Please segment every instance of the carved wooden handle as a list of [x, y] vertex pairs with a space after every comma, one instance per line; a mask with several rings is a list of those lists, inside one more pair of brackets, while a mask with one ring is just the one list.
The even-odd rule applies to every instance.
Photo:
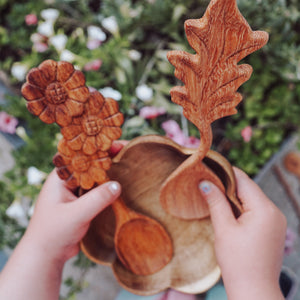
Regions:
[[123, 116], [119, 111], [118, 105], [116, 101], [110, 98], [104, 98], [98, 91], [90, 92], [85, 85], [85, 78], [82, 72], [75, 70], [71, 63], [65, 62], [56, 62], [52, 60], [47, 60], [38, 67], [31, 70], [27, 76], [27, 81], [22, 88], [22, 94], [27, 101], [27, 107], [30, 112], [38, 116], [44, 122], [49, 124], [55, 122], [61, 127], [61, 131], [63, 138], [58, 145], [58, 153], [54, 156], [53, 161], [56, 167], [59, 177], [66, 181], [69, 187], [73, 189], [79, 186], [87, 190], [108, 180], [106, 172], [110, 167], [111, 161], [108, 151], [113, 141], [121, 136], [122, 132], [120, 127], [123, 122]]
[[185, 30], [188, 41], [191, 46], [196, 52], [196, 54], [192, 54], [182, 51], [170, 51], [167, 56], [169, 60], [175, 67], [175, 76], [184, 83], [184, 86], [176, 86], [171, 89], [171, 97], [173, 102], [182, 105], [184, 116], [196, 125], [200, 132], [201, 138], [200, 149], [202, 158], [205, 156], [211, 145], [212, 139], [210, 124], [214, 121], [222, 117], [237, 113], [235, 107], [242, 99], [242, 95], [236, 92], [240, 85], [249, 79], [252, 72], [252, 67], [246, 64], [236, 65], [241, 59], [265, 45], [268, 40], [268, 33], [260, 31], [252, 31], [250, 27], [239, 11], [235, 0], [218, 0], [211, 1], [204, 15], [201, 19], [193, 19], [185, 21]]

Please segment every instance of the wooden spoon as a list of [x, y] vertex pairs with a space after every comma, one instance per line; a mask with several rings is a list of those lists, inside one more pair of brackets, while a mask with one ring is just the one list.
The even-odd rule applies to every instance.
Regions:
[[169, 263], [173, 255], [172, 240], [162, 225], [155, 220], [129, 209], [125, 204], [122, 198], [118, 198], [112, 205], [113, 210], [116, 218], [116, 228], [114, 238], [116, 254], [124, 266], [135, 274], [140, 275], [149, 275], [155, 273], [160, 270]]
[[[217, 177], [202, 162], [210, 148], [212, 143], [211, 123], [220, 118], [231, 115], [236, 113], [236, 106], [242, 99], [242, 95], [236, 92], [239, 87], [251, 77], [252, 67], [245, 64], [237, 64], [242, 58], [264, 46], [269, 38], [266, 32], [252, 31], [249, 25], [239, 11], [235, 0], [218, 1], [211, 1], [204, 16], [200, 19], [193, 19], [185, 21], [185, 32], [189, 43], [197, 54], [191, 54], [184, 51], [171, 51], [166, 55], [171, 64], [175, 66], [175, 76], [184, 83], [184, 86], [176, 86], [171, 89], [171, 98], [173, 102], [182, 106], [184, 116], [198, 128], [201, 138], [198, 153], [193, 155], [188, 159], [167, 179], [162, 188], [160, 198], [161, 203], [165, 210], [171, 214], [181, 218], [190, 219], [206, 217], [208, 213], [207, 205], [201, 199], [198, 187], [199, 180], [211, 180], [224, 191]], [[191, 197], [189, 201], [185, 201], [187, 197]]]

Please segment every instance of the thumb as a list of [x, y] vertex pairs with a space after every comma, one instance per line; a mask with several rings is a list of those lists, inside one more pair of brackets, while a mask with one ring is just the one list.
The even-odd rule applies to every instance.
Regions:
[[208, 181], [202, 181], [199, 185], [200, 190], [202, 195], [208, 204], [210, 212], [212, 223], [215, 231], [224, 229], [224, 226], [227, 226], [236, 222], [236, 220], [233, 213], [229, 203], [225, 195], [212, 183]]
[[121, 187], [119, 183], [115, 181], [111, 181], [103, 184], [91, 190], [80, 197], [75, 201], [70, 204], [73, 206], [71, 213], [79, 217], [81, 222], [90, 222], [98, 214], [118, 198], [121, 192]]

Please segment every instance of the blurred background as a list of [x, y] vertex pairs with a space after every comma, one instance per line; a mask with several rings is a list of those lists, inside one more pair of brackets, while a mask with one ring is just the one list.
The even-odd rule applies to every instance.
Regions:
[[[197, 147], [200, 137], [197, 129], [183, 117], [181, 107], [171, 102], [169, 92], [172, 86], [180, 84], [173, 75], [174, 67], [167, 61], [166, 54], [169, 50], [182, 50], [193, 53], [185, 37], [184, 20], [202, 17], [209, 1], [199, 0], [62, 0], [27, 1], [0, 0], [0, 133], [3, 138], [2, 147], [8, 141], [8, 150], [14, 161], [13, 165], [2, 175], [0, 183], [0, 248], [13, 248], [25, 229], [43, 180], [53, 168], [52, 158], [56, 151], [56, 145], [61, 136], [58, 125], [46, 125], [27, 111], [26, 102], [19, 93], [28, 71], [47, 59], [68, 61], [85, 74], [87, 86], [100, 91], [105, 97], [111, 97], [117, 100], [125, 118], [122, 138], [129, 140], [137, 136], [148, 134], [166, 135], [180, 144], [190, 147]], [[238, 90], [244, 95], [236, 115], [216, 121], [213, 125], [214, 142], [213, 149], [221, 153], [233, 164], [241, 168], [254, 178], [289, 136], [299, 130], [300, 124], [300, 8], [298, 0], [237, 0], [238, 6], [253, 30], [263, 30], [269, 33], [269, 42], [264, 48], [252, 54], [242, 62], [253, 66], [253, 76]], [[67, 282], [69, 289], [65, 299], [71, 299], [82, 287], [84, 283], [70, 278]], [[92, 264], [79, 255], [75, 263], [82, 270], [90, 268]]]

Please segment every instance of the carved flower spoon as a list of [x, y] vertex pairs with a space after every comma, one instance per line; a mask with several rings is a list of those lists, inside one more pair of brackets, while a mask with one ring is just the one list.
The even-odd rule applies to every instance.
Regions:
[[212, 144], [212, 138], [211, 123], [220, 118], [237, 113], [235, 107], [242, 99], [242, 95], [236, 92], [240, 85], [249, 79], [252, 72], [252, 67], [246, 64], [236, 65], [241, 59], [260, 48], [267, 43], [268, 36], [266, 32], [252, 30], [237, 8], [236, 0], [217, 0], [211, 1], [203, 18], [187, 20], [185, 24], [185, 31], [189, 43], [197, 54], [192, 54], [182, 51], [170, 51], [167, 56], [171, 64], [175, 66], [175, 76], [185, 84], [184, 86], [176, 86], [171, 89], [171, 98], [173, 102], [182, 106], [185, 117], [195, 124], [200, 133], [201, 141], [198, 151], [191, 156], [168, 177], [161, 189], [160, 199], [162, 207], [170, 214], [185, 219], [203, 218], [209, 215], [207, 204], [201, 200], [201, 195], [198, 188], [199, 181], [206, 179], [212, 181], [224, 192], [224, 188], [220, 180], [203, 162], [206, 155]]
[[[27, 81], [22, 88], [22, 94], [27, 101], [27, 107], [30, 112], [39, 116], [42, 121], [50, 124], [56, 122], [61, 128], [61, 133], [65, 137], [58, 142], [58, 152], [53, 159], [58, 174], [72, 190], [79, 188], [80, 193], [108, 180], [106, 172], [111, 166], [111, 159], [106, 151], [110, 149], [113, 140], [118, 139], [122, 132], [120, 127], [124, 121], [123, 116], [119, 111], [117, 102], [110, 98], [105, 98], [97, 91], [91, 93], [85, 85], [85, 78], [83, 73], [75, 70], [69, 62], [56, 62], [52, 60], [47, 60], [29, 72], [27, 76]], [[172, 241], [165, 229], [155, 220], [135, 212], [127, 207], [120, 197], [112, 206], [116, 219], [115, 246], [117, 255], [126, 268], [139, 275], [146, 275], [154, 273], [161, 269], [171, 260], [173, 253]]]

